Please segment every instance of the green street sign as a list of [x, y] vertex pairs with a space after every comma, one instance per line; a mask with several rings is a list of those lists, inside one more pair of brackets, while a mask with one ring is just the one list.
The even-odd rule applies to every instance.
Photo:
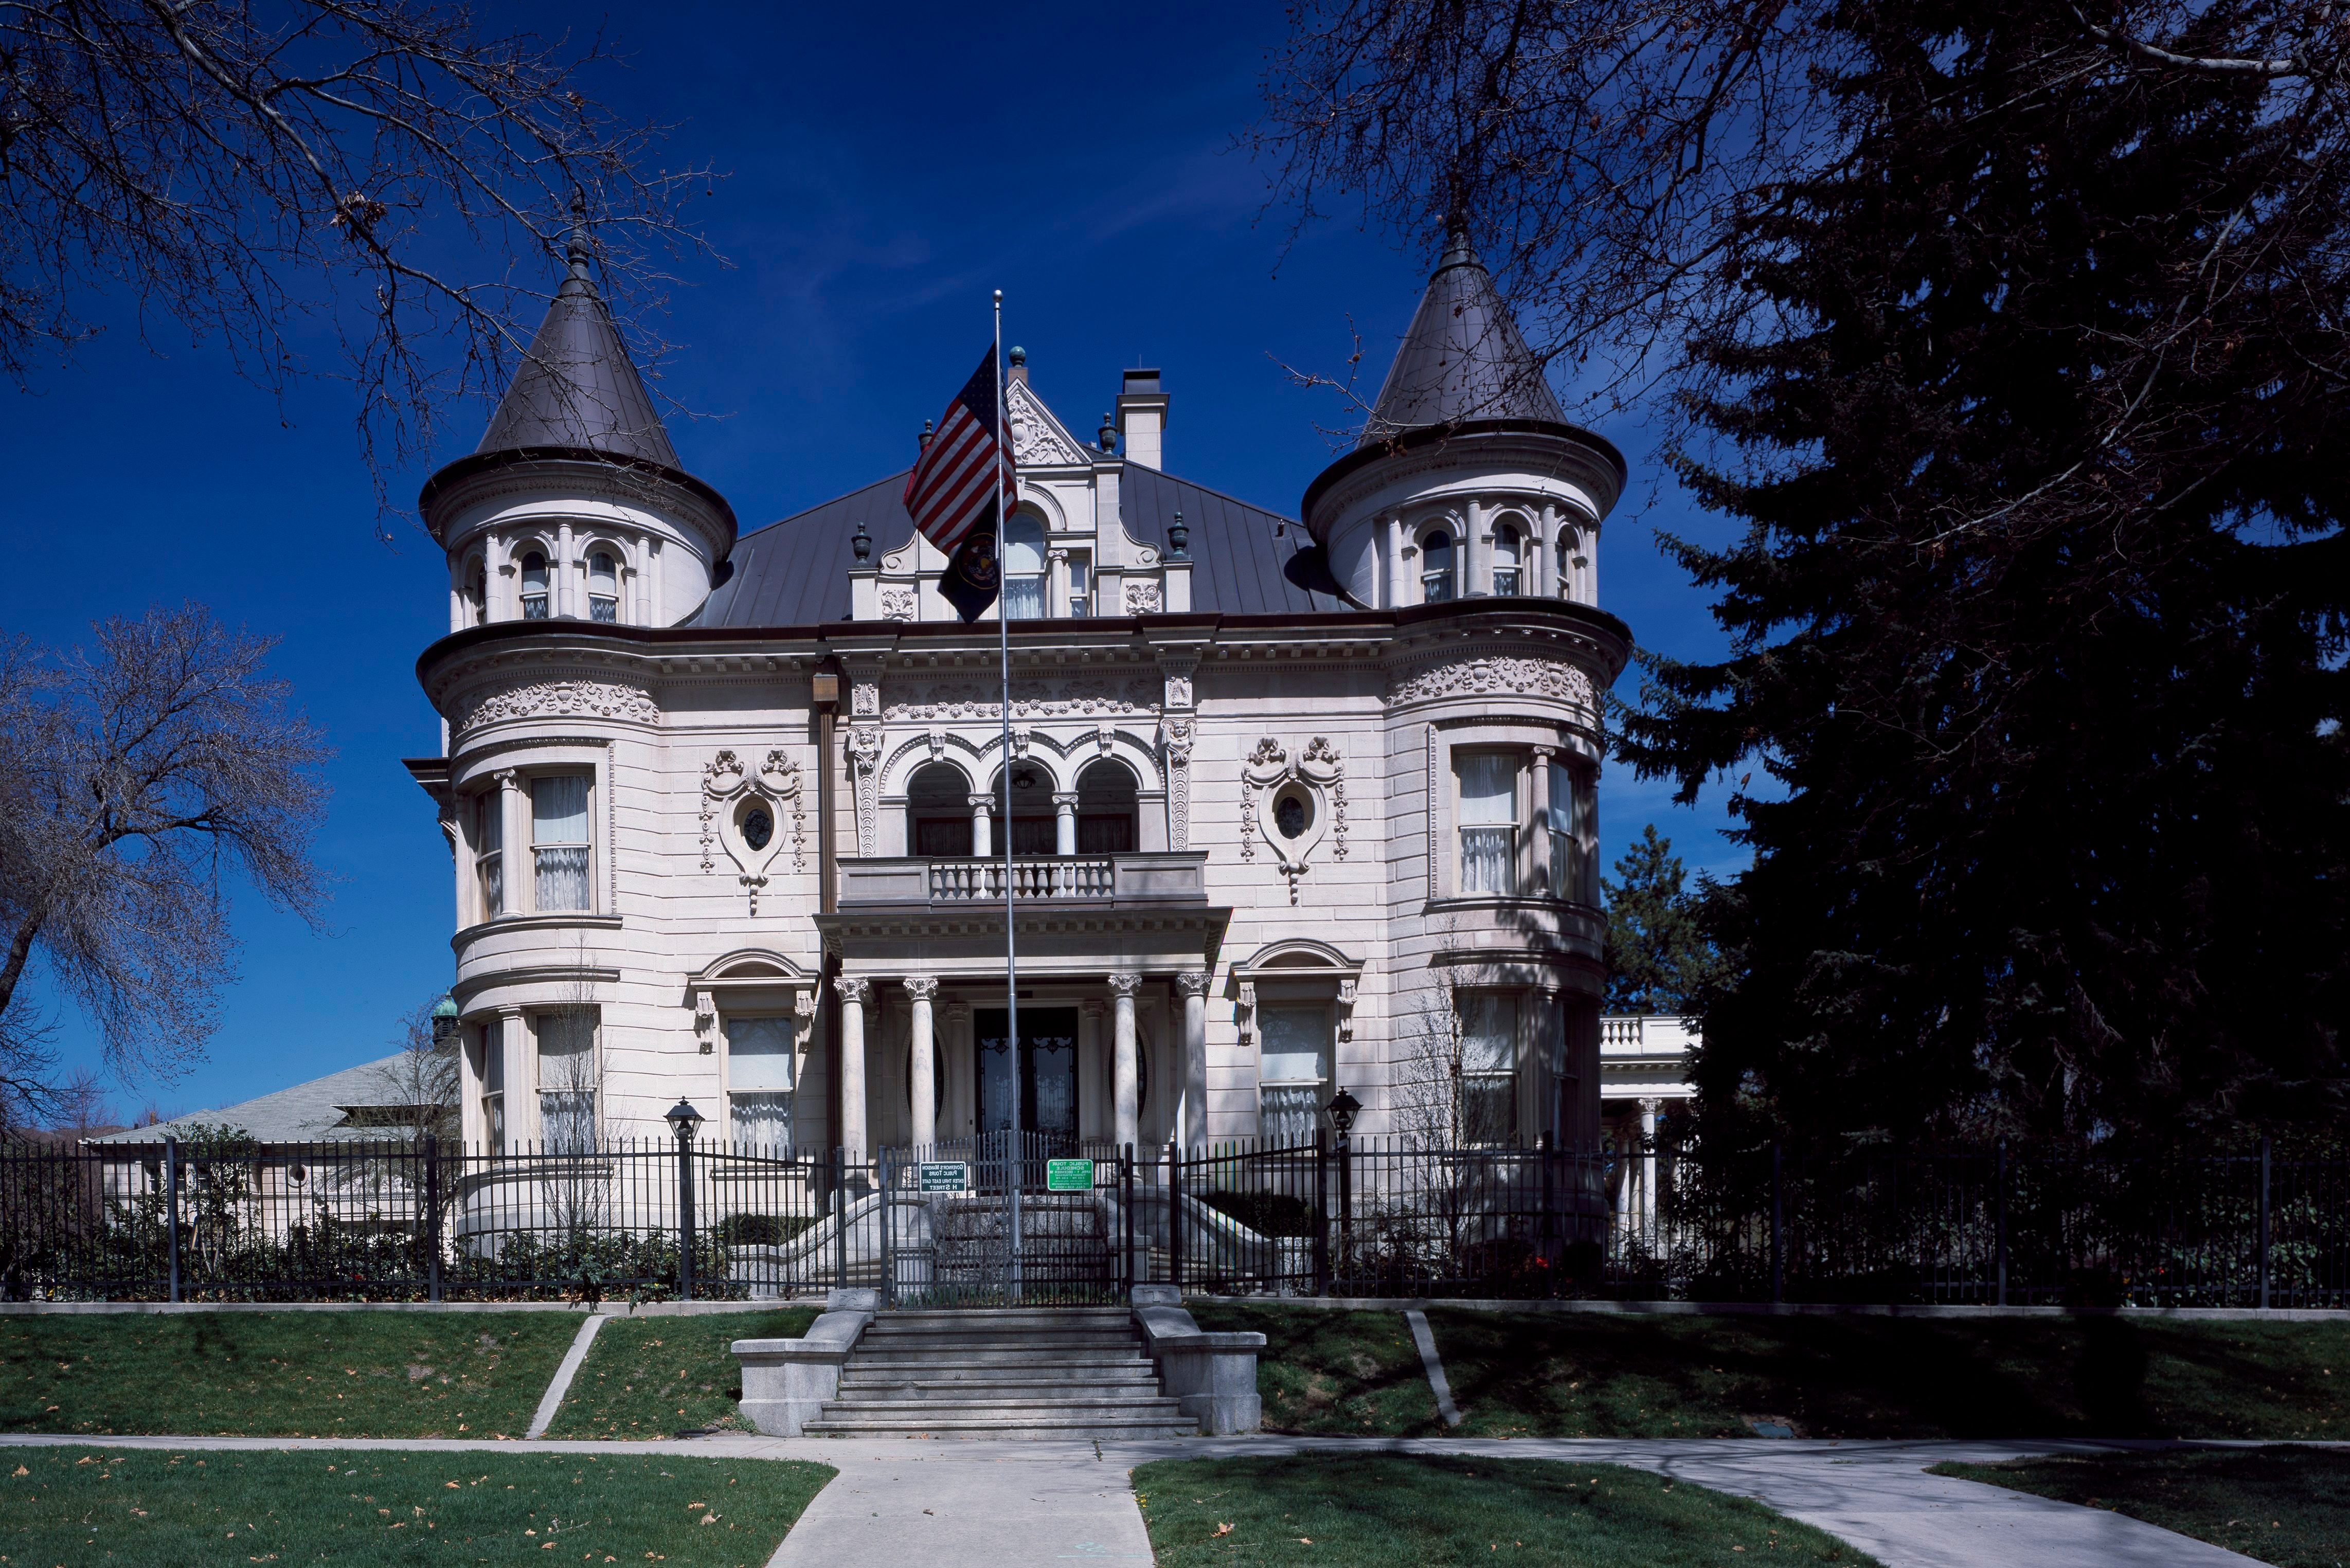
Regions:
[[1055, 1158], [1046, 1161], [1046, 1188], [1048, 1191], [1091, 1191], [1095, 1184], [1095, 1162], [1088, 1158]]
[[924, 1192], [962, 1192], [969, 1189], [969, 1165], [962, 1162], [920, 1162], [918, 1166], [918, 1190]]

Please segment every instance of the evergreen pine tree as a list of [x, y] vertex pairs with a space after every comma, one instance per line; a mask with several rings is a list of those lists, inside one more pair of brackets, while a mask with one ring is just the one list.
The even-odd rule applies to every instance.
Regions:
[[1616, 882], [1602, 881], [1607, 914], [1606, 960], [1609, 976], [1605, 1006], [1613, 1013], [1682, 1014], [1692, 1010], [1705, 988], [1717, 978], [1719, 960], [1700, 924], [1699, 894], [1687, 888], [1684, 866], [1652, 823], [1616, 863]]

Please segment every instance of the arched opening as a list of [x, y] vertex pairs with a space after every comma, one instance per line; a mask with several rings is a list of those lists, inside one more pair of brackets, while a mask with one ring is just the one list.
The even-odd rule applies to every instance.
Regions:
[[616, 624], [618, 620], [619, 587], [617, 564], [612, 555], [602, 549], [590, 554], [588, 566], [590, 619], [598, 623]]
[[1044, 524], [1035, 516], [1022, 513], [1014, 515], [1005, 525], [1002, 556], [1003, 615], [1009, 618], [1040, 618], [1045, 617], [1045, 555]]
[[1492, 593], [1497, 596], [1515, 596], [1523, 592], [1523, 572], [1524, 535], [1513, 521], [1498, 524], [1493, 532]]
[[1003, 774], [999, 773], [995, 778], [996, 820], [1008, 834], [1011, 851], [1015, 857], [1052, 857], [1056, 853], [1057, 829], [1052, 776], [1043, 766], [1021, 761], [1013, 764], [1008, 805]]
[[974, 854], [970, 781], [959, 768], [946, 763], [931, 763], [919, 769], [909, 783], [907, 802], [909, 854], [928, 858], [966, 857]]
[[487, 582], [484, 563], [480, 556], [470, 558], [464, 570], [463, 594], [465, 605], [468, 624], [475, 627], [487, 622]]
[[1561, 529], [1556, 537], [1557, 593], [1563, 598], [1573, 600], [1578, 597], [1583, 563], [1580, 558], [1581, 542], [1579, 531], [1571, 525]]
[[1120, 762], [1106, 759], [1090, 763], [1078, 776], [1076, 852], [1086, 855], [1132, 853], [1137, 848], [1137, 781], [1132, 771]]
[[542, 551], [531, 550], [524, 556], [521, 565], [521, 586], [524, 619], [549, 619], [551, 613], [547, 561]]
[[1420, 541], [1423, 603], [1451, 602], [1456, 596], [1453, 566], [1453, 542], [1449, 532], [1441, 527], [1427, 530]]

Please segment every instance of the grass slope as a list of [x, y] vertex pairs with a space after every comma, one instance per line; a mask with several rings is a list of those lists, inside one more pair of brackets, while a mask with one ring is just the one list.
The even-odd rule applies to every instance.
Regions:
[[2181, 1437], [2285, 1438], [2350, 1438], [2350, 1324], [2145, 1322], [2116, 1319], [1652, 1318], [1438, 1311], [1429, 1314], [1467, 1436], [1701, 1437], [1743, 1435], [1752, 1417], [1781, 1420], [1802, 1436], [1874, 1438]]
[[1689, 1568], [1754, 1559], [1865, 1568], [1874, 1561], [1827, 1534], [1790, 1521], [1750, 1501], [1620, 1467], [1545, 1461], [1312, 1453], [1281, 1457], [1154, 1462], [1132, 1472], [1159, 1568], [1276, 1568], [1305, 1563], [1351, 1568], [1428, 1568], [1518, 1563], [1575, 1568]]
[[2042, 1459], [1995, 1465], [1942, 1464], [1932, 1472], [2119, 1512], [2286, 1568], [2341, 1568], [2350, 1562], [2350, 1452], [2317, 1449], [2270, 1447], [2253, 1449], [2209, 1449]]
[[1191, 1303], [1192, 1316], [1203, 1330], [1265, 1333], [1268, 1344], [1258, 1363], [1264, 1426], [1274, 1431], [1317, 1435], [1425, 1435], [1445, 1431], [1408, 1327], [1400, 1313], [1329, 1312], [1204, 1302]]
[[577, 1313], [434, 1314], [360, 1312], [0, 1317], [0, 1430], [50, 1433], [360, 1437], [520, 1437], [580, 1323]]
[[796, 1337], [805, 1334], [817, 1313], [812, 1306], [691, 1316], [614, 1320], [601, 1327], [546, 1435], [551, 1438], [654, 1439], [689, 1429], [749, 1427], [737, 1414], [742, 1374], [728, 1347], [737, 1338]]
[[0, 1476], [0, 1561], [29, 1564], [186, 1564], [330, 1562], [342, 1568], [440, 1563], [664, 1562], [677, 1568], [759, 1568], [833, 1470], [824, 1464], [624, 1456], [364, 1452], [117, 1452], [79, 1446], [16, 1451], [16, 1473]]

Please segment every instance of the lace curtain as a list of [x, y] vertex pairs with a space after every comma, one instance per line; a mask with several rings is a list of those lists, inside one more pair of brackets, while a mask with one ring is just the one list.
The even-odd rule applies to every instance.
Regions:
[[598, 1146], [597, 1109], [598, 1071], [595, 1050], [595, 1016], [588, 1009], [542, 1014], [537, 1022], [541, 1134], [545, 1147], [551, 1153], [591, 1153]]
[[1458, 998], [1461, 1032], [1461, 1124], [1464, 1140], [1472, 1145], [1507, 1142], [1516, 1127], [1515, 1103], [1519, 999], [1509, 994], [1470, 992]]
[[1461, 890], [1465, 893], [1506, 894], [1514, 891], [1513, 858], [1518, 762], [1509, 754], [1471, 753], [1461, 755], [1458, 762], [1461, 855]]
[[1329, 1019], [1327, 1006], [1268, 1006], [1259, 1009], [1258, 1025], [1262, 1036], [1260, 1133], [1263, 1137], [1285, 1142], [1312, 1140], [1325, 1098], [1329, 1045]]
[[536, 908], [542, 911], [584, 910], [589, 909], [588, 780], [584, 774], [545, 776], [533, 781], [533, 841], [536, 872]]
[[738, 1144], [750, 1146], [778, 1156], [788, 1156], [793, 1150], [793, 1095], [785, 1091], [735, 1092], [732, 1096], [733, 1118], [732, 1137]]

